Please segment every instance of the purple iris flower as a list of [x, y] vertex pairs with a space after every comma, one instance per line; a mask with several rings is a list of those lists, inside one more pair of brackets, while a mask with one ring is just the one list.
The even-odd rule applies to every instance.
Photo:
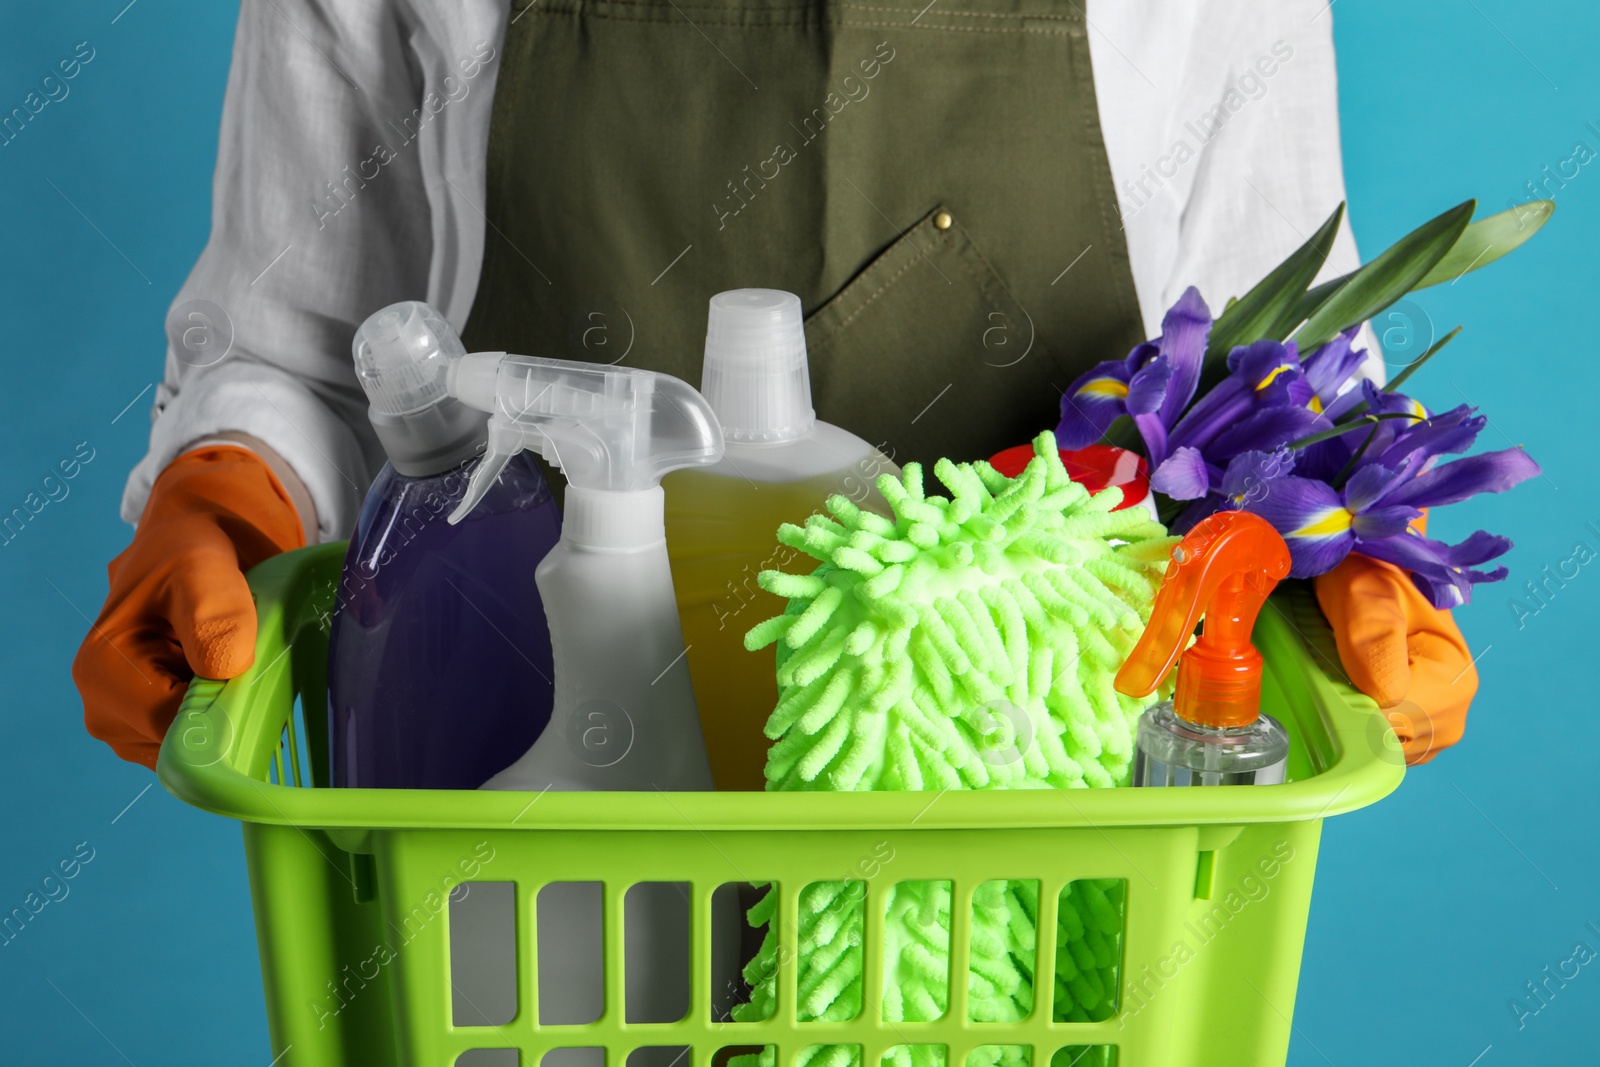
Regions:
[[[1454, 448], [1442, 438], [1432, 454], [1437, 455], [1458, 452], [1469, 446], [1486, 421], [1464, 405], [1435, 417], [1418, 401], [1403, 394], [1384, 392], [1368, 381], [1361, 381], [1358, 388], [1349, 389], [1334, 400], [1327, 413], [1333, 421], [1352, 422], [1351, 412], [1364, 403], [1361, 414], [1382, 416], [1376, 424], [1360, 423], [1346, 435], [1313, 444], [1298, 452], [1297, 473], [1332, 483], [1350, 472], [1347, 468], [1359, 448], [1364, 461], [1396, 462], [1424, 442], [1445, 433], [1465, 442]], [[1426, 437], [1411, 437], [1406, 432], [1427, 422]]]
[[1219, 510], [1247, 509], [1251, 502], [1259, 498], [1273, 482], [1294, 472], [1303, 454], [1284, 445], [1269, 450], [1247, 449], [1231, 457], [1221, 469], [1211, 465], [1206, 468], [1208, 484], [1203, 493], [1190, 499], [1189, 503], [1170, 524], [1173, 533], [1185, 533], [1207, 516]]
[[[1213, 321], [1198, 291], [1191, 287], [1167, 313], [1160, 338], [1138, 345], [1124, 360], [1103, 362], [1075, 381], [1062, 399], [1058, 443], [1069, 450], [1095, 443], [1119, 417], [1130, 416], [1144, 443], [1153, 489], [1173, 501], [1188, 502], [1170, 525], [1180, 534], [1217, 509], [1248, 509], [1267, 519], [1288, 541], [1297, 578], [1326, 573], [1354, 549], [1409, 570], [1418, 586], [1438, 608], [1468, 602], [1473, 583], [1504, 579], [1506, 568], [1477, 569], [1510, 549], [1509, 540], [1480, 531], [1455, 545], [1429, 539], [1410, 526], [1424, 509], [1510, 488], [1542, 471], [1520, 448], [1440, 462], [1471, 447], [1487, 421], [1467, 404], [1435, 415], [1411, 398], [1356, 379], [1368, 353], [1353, 346], [1359, 328], [1350, 328], [1302, 358], [1294, 343], [1263, 340], [1233, 348], [1227, 357], [1228, 376], [1197, 401], [1194, 397]], [[1300, 448], [1293, 443], [1335, 428], [1349, 424], [1350, 431]], [[1379, 417], [1354, 422], [1357, 414]]]
[[1173, 500], [1197, 502], [1183, 513], [1175, 528], [1184, 530], [1223, 504], [1224, 496], [1233, 495], [1223, 485], [1230, 467], [1241, 461], [1246, 471], [1259, 461], [1252, 454], [1275, 454], [1291, 442], [1330, 427], [1318, 396], [1319, 381], [1309, 371], [1327, 366], [1309, 360], [1302, 364], [1294, 344], [1267, 340], [1234, 349], [1228, 359], [1229, 375], [1182, 416], [1166, 438], [1169, 451], [1159, 463], [1153, 463], [1152, 487]]
[[1354, 404], [1354, 398], [1360, 395], [1359, 391], [1347, 388], [1367, 358], [1367, 350], [1355, 348], [1353, 343], [1360, 326], [1350, 328], [1318, 348], [1303, 361], [1303, 369], [1313, 396], [1308, 405], [1315, 411], [1325, 413], [1331, 418], [1336, 418]]
[[[1197, 289], [1190, 287], [1167, 313], [1160, 338], [1137, 345], [1125, 360], [1103, 362], [1076, 380], [1063, 396], [1057, 438], [1062, 448], [1080, 448], [1099, 440], [1117, 417], [1129, 415], [1143, 440], [1155, 490], [1175, 500], [1198, 500], [1219, 489], [1224, 468], [1243, 451], [1269, 451], [1330, 425], [1317, 400], [1320, 379], [1310, 377], [1293, 344], [1265, 341], [1234, 349], [1228, 359], [1229, 377], [1191, 406], [1212, 324], [1211, 315]], [[1337, 369], [1338, 359], [1323, 365], [1323, 377]]]
[[1265, 517], [1287, 540], [1293, 562], [1291, 576], [1308, 577], [1328, 572], [1353, 550], [1410, 570], [1418, 587], [1436, 607], [1450, 608], [1469, 601], [1473, 583], [1504, 579], [1507, 569], [1479, 570], [1474, 567], [1502, 555], [1512, 546], [1509, 540], [1479, 531], [1454, 546], [1425, 537], [1409, 525], [1424, 509], [1454, 503], [1483, 492], [1502, 492], [1542, 472], [1536, 462], [1520, 449], [1514, 448], [1438, 463], [1439, 456], [1465, 451], [1473, 442], [1486, 421], [1465, 405], [1436, 416], [1417, 420], [1394, 432], [1386, 445], [1370, 444], [1341, 491], [1324, 481], [1292, 474], [1258, 480], [1249, 496], [1234, 505]]
[[1062, 417], [1055, 436], [1061, 449], [1078, 449], [1099, 441], [1117, 417], [1131, 416], [1145, 441], [1152, 470], [1166, 455], [1166, 430], [1173, 425], [1194, 395], [1212, 322], [1211, 314], [1196, 288], [1190, 286], [1166, 314], [1160, 338], [1137, 345], [1125, 359], [1102, 362], [1076, 380], [1061, 398]]

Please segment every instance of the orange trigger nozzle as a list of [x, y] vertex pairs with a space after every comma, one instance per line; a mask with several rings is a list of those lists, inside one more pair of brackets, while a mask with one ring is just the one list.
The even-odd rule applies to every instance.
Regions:
[[[1258, 614], [1275, 585], [1289, 573], [1291, 562], [1286, 542], [1264, 519], [1246, 511], [1217, 512], [1199, 523], [1175, 546], [1146, 630], [1115, 678], [1115, 689], [1129, 696], [1144, 696], [1156, 690], [1176, 661], [1179, 671], [1173, 700], [1175, 714], [1189, 722], [1217, 728], [1247, 726], [1259, 717], [1262, 659], [1249, 640]], [[1189, 649], [1183, 647], [1204, 615], [1204, 631]]]

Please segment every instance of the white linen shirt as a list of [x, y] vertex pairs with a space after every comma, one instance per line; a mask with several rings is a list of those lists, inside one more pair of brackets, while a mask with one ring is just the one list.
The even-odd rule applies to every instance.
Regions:
[[[301, 477], [315, 502], [323, 540], [348, 536], [365, 490], [385, 459], [365, 418], [366, 403], [353, 374], [349, 342], [368, 314], [399, 299], [425, 299], [460, 329], [472, 305], [484, 246], [486, 145], [507, 0], [392, 0], [242, 0], [225, 98], [208, 243], [172, 306], [164, 380], [156, 389], [149, 451], [129, 476], [121, 508], [125, 521], [136, 522], [159, 471], [193, 443], [227, 430], [253, 435], [278, 451]], [[1100, 117], [1146, 332], [1157, 335], [1163, 312], [1188, 285], [1198, 285], [1215, 314], [1301, 244], [1344, 197], [1330, 11], [1324, 0], [1086, 0], [1090, 50]], [[1360, 262], [1346, 223], [1323, 274], [1351, 271]]]

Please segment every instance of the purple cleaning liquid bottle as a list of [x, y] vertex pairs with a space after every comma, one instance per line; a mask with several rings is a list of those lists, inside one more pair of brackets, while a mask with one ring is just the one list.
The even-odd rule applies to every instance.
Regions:
[[476, 788], [527, 751], [549, 720], [553, 698], [551, 645], [545, 613], [534, 579], [535, 566], [560, 538], [560, 514], [536, 463], [526, 455], [507, 465], [474, 513], [455, 526], [446, 521], [467, 490], [475, 458], [485, 445], [486, 417], [446, 395], [444, 367], [465, 353], [453, 330], [425, 305], [409, 301], [386, 308], [363, 323], [352, 345], [357, 373], [370, 402], [369, 417], [389, 458], [364, 502], [344, 563], [330, 637], [328, 690], [330, 759], [334, 786], [377, 788]]

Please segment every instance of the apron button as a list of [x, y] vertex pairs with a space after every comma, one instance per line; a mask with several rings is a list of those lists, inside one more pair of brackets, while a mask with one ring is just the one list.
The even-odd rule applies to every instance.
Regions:
[[932, 221], [935, 228], [940, 231], [946, 231], [950, 229], [953, 224], [953, 217], [946, 211], [939, 211], [934, 216]]

